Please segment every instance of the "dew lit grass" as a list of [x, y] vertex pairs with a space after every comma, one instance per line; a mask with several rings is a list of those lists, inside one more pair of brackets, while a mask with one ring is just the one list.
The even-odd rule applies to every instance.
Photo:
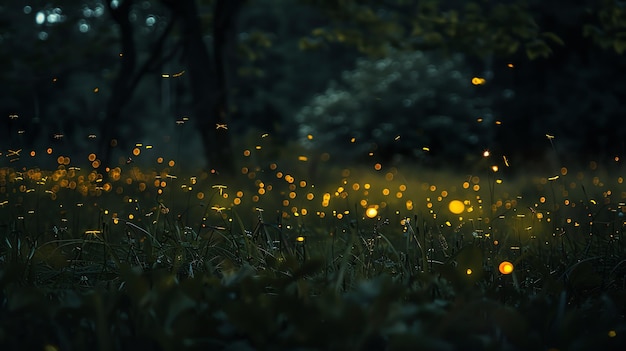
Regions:
[[[291, 308], [304, 305], [331, 319], [330, 311], [350, 307], [349, 301], [336, 305], [326, 294], [362, 299], [381, 294], [376, 301], [399, 302], [420, 301], [439, 313], [456, 314], [452, 301], [491, 299], [502, 313], [510, 307], [556, 301], [574, 306], [608, 294], [623, 296], [626, 268], [624, 239], [626, 192], [618, 160], [604, 166], [593, 161], [579, 171], [563, 167], [547, 174], [511, 169], [507, 159], [484, 153], [470, 171], [430, 170], [406, 163], [388, 165], [376, 162], [350, 166], [335, 161], [331, 155], [306, 151], [268, 156], [262, 146], [245, 148], [238, 157], [236, 174], [227, 177], [214, 170], [187, 171], [186, 160], [159, 156], [158, 146], [136, 145], [129, 158], [121, 158], [115, 167], [105, 168], [94, 153], [80, 161], [44, 149], [43, 154], [57, 162], [51, 170], [19, 165], [29, 158], [16, 149], [3, 155], [12, 162], [0, 169], [0, 227], [3, 245], [0, 255], [14, 282], [25, 286], [87, 292], [105, 288], [125, 293], [138, 304], [168, 305], [174, 301], [167, 297], [172, 286], [180, 286], [180, 293], [196, 300], [198, 292], [187, 292], [184, 284], [212, 284], [255, 301], [246, 313], [277, 296], [299, 296], [294, 305], [282, 305], [291, 321], [303, 323]], [[608, 343], [625, 333], [623, 319], [610, 317], [600, 327], [603, 334], [594, 340]], [[530, 320], [538, 308], [528, 308], [518, 320]], [[147, 282], [153, 282], [158, 295], [148, 295]], [[213, 298], [221, 305], [228, 306], [228, 295]], [[238, 318], [239, 310], [227, 310], [229, 318]], [[562, 305], [542, 309], [561, 313]], [[247, 334], [256, 328], [240, 326]], [[349, 312], [341, 317], [347, 323]]]
[[[144, 249], [136, 244], [150, 242], [151, 246], [179, 247], [181, 243], [197, 248], [219, 238], [228, 242], [220, 250], [235, 250], [229, 253], [240, 260], [246, 258], [238, 241], [260, 247], [263, 252], [256, 252], [260, 263], [265, 255], [292, 254], [297, 247], [307, 245], [307, 257], [327, 256], [326, 247], [337, 240], [350, 241], [349, 235], [358, 235], [366, 248], [370, 238], [385, 249], [408, 254], [415, 240], [422, 246], [415, 270], [425, 270], [424, 262], [443, 262], [464, 246], [478, 242], [486, 253], [486, 267], [497, 267], [501, 260], [519, 260], [528, 249], [549, 256], [548, 266], [590, 257], [592, 251], [621, 252], [626, 190], [622, 177], [607, 172], [593, 161], [586, 170], [573, 172], [562, 166], [558, 174], [526, 174], [510, 169], [506, 157], [498, 159], [486, 153], [472, 174], [426, 170], [407, 164], [388, 166], [379, 163], [344, 168], [326, 160], [328, 155], [292, 155], [272, 160], [263, 156], [259, 145], [243, 150], [237, 175], [224, 179], [215, 170], [192, 172], [180, 170], [182, 161], [160, 157], [152, 146], [137, 144], [128, 160], [112, 168], [104, 168], [94, 153], [82, 161], [44, 151], [59, 164], [56, 169], [18, 168], [19, 159], [0, 170], [0, 213], [5, 227], [10, 228], [16, 240], [26, 240], [22, 249], [30, 247], [37, 254], [51, 244], [64, 248], [63, 243], [89, 242], [104, 243], [123, 260]], [[162, 255], [171, 263], [180, 258], [172, 251]], [[6, 157], [15, 159], [20, 150], [10, 150]], [[145, 258], [136, 257], [134, 263], [145, 265]], [[199, 251], [184, 259], [194, 261]], [[311, 162], [319, 162], [312, 175]]]

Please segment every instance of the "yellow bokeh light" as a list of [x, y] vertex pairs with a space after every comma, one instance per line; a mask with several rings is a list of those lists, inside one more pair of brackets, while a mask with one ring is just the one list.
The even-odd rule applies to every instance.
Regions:
[[378, 214], [378, 210], [374, 207], [369, 207], [366, 211], [365, 213], [368, 218], [375, 218]]
[[451, 213], [452, 213], [457, 215], [463, 213], [465, 210], [465, 205], [462, 201], [458, 200], [453, 200], [449, 203], [448, 208]]
[[484, 78], [478, 77], [473, 77], [471, 81], [473, 85], [482, 85], [486, 83], [486, 80]]
[[405, 206], [406, 204], [406, 209], [410, 211], [411, 210], [413, 210], [413, 202], [411, 200], [407, 200], [409, 201], [406, 201]]
[[513, 264], [511, 262], [507, 261], [504, 261], [500, 263], [499, 268], [500, 273], [505, 274], [510, 274], [513, 272], [514, 268]]

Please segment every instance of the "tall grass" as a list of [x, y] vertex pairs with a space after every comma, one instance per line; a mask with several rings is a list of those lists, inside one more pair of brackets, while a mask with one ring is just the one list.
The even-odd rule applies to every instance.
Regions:
[[[175, 161], [159, 160], [141, 165], [125, 161], [115, 168], [103, 169], [95, 162], [77, 168], [60, 156], [57, 169], [4, 167], [0, 169], [0, 224], [3, 296], [9, 312], [45, 310], [50, 322], [71, 325], [83, 333], [75, 337], [59, 330], [37, 341], [36, 346], [93, 345], [102, 348], [128, 347], [135, 336], [165, 348], [225, 347], [229, 345], [263, 348], [275, 342], [278, 348], [291, 348], [300, 342], [315, 347], [374, 349], [424, 343], [433, 349], [454, 349], [462, 340], [475, 349], [583, 346], [594, 342], [610, 348], [623, 341], [626, 282], [626, 257], [623, 236], [626, 190], [619, 172], [607, 172], [594, 163], [579, 172], [562, 167], [557, 174], [510, 174], [505, 163], [496, 157], [484, 157], [471, 175], [425, 170], [416, 167], [379, 165], [340, 167], [322, 162], [314, 169], [325, 176], [316, 182], [310, 166], [313, 156], [284, 156], [274, 160], [255, 155], [252, 147], [244, 152], [237, 175], [225, 180], [213, 171], [182, 172]], [[596, 309], [601, 315], [591, 334], [572, 335]], [[513, 272], [501, 273], [498, 266], [505, 260], [513, 263]], [[76, 327], [78, 315], [89, 320], [90, 327]], [[341, 334], [327, 336], [328, 345], [317, 339], [336, 328]], [[58, 307], [42, 307], [40, 300], [47, 297]], [[211, 331], [191, 325], [196, 322], [211, 325]], [[11, 339], [2, 335], [0, 342], [13, 347]], [[449, 207], [452, 200], [459, 200], [463, 206]], [[32, 298], [18, 297], [28, 288]], [[116, 323], [115, 327], [105, 325], [105, 320]], [[11, 330], [4, 319], [3, 331]]]

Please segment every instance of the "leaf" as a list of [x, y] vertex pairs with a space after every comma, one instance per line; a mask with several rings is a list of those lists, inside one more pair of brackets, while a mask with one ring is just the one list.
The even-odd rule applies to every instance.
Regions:
[[613, 47], [617, 53], [621, 55], [622, 54], [626, 51], [626, 32], [622, 32], [617, 34], [615, 39], [613, 42]]
[[423, 35], [424, 40], [427, 44], [436, 45], [442, 44], [444, 42], [444, 38], [443, 37], [440, 33], [436, 32], [431, 32]]
[[514, 41], [510, 43], [507, 49], [508, 53], [509, 54], [511, 55], [517, 52], [519, 48], [520, 43], [518, 41]]
[[301, 51], [314, 50], [320, 49], [324, 46], [323, 42], [317, 38], [310, 38], [304, 37], [306, 38], [301, 38], [298, 43], [298, 46]]
[[552, 32], [544, 32], [540, 35], [562, 46], [566, 45], [565, 44], [563, 40], [556, 34]]
[[596, 26], [589, 24], [587, 24], [583, 26], [583, 36], [586, 37], [594, 37], [598, 36], [602, 34], [602, 30]]
[[526, 53], [530, 60], [533, 60], [539, 57], [543, 57], [545, 58], [549, 57], [552, 52], [551, 48], [542, 40], [538, 39], [526, 44]]
[[322, 36], [326, 34], [326, 30], [323, 28], [316, 28], [312, 30], [312, 35], [317, 36]]
[[413, 27], [413, 29], [411, 33], [411, 36], [417, 36], [421, 35], [424, 31], [422, 27], [422, 26], [417, 23], [415, 23]]

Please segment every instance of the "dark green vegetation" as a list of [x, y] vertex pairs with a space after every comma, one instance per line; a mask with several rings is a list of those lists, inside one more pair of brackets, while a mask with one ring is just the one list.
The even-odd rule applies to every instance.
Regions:
[[[311, 183], [307, 177], [309, 161], [264, 162], [261, 150], [246, 151], [241, 173], [225, 184], [214, 182], [217, 175], [206, 172], [191, 176], [174, 175], [175, 168], [156, 164], [142, 170], [130, 163], [102, 173], [87, 164], [82, 170], [63, 164], [55, 171], [0, 169], [2, 252], [0, 342], [4, 349], [315, 349], [546, 350], [622, 349], [626, 333], [626, 244], [623, 238], [626, 189], [623, 179], [597, 169], [595, 162], [581, 172], [561, 168], [559, 177], [511, 178], [491, 166], [506, 168], [503, 159], [490, 155], [477, 163], [476, 174], [463, 176], [385, 167], [340, 169], [321, 163], [325, 176], [322, 183]], [[512, 274], [501, 274], [498, 266], [505, 260], [515, 265]]]
[[0, 270], [0, 348], [10, 350], [354, 350], [623, 350], [626, 343], [626, 188], [624, 184], [625, 92], [626, 11], [622, 1], [258, 0], [101, 0], [26, 2], [7, 0], [0, 5]]

